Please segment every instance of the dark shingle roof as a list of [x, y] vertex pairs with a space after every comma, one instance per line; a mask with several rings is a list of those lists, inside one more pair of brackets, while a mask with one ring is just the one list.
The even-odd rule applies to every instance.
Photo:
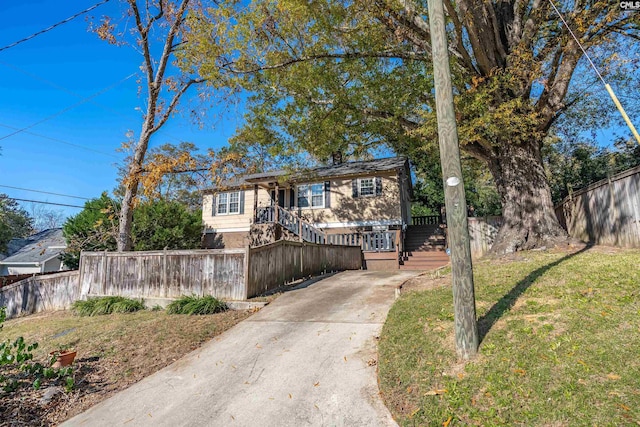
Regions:
[[[358, 175], [364, 175], [384, 171], [390, 171], [405, 167], [407, 160], [404, 156], [361, 161], [347, 162], [334, 165], [324, 166], [298, 171], [287, 170], [283, 169], [261, 173], [251, 174], [235, 178], [224, 183], [223, 187], [228, 188], [235, 188], [266, 180], [282, 177], [289, 177], [289, 181], [299, 181], [312, 178], [325, 178]], [[211, 188], [204, 191], [212, 191], [216, 188]]]
[[395, 170], [404, 166], [407, 158], [400, 157], [341, 163], [336, 165], [325, 166], [314, 168], [296, 173], [291, 174], [291, 172], [286, 170], [279, 170], [268, 172], [248, 175], [243, 177], [245, 181], [252, 182], [289, 175], [292, 175], [294, 179], [300, 177], [306, 178], [310, 176], [320, 178], [345, 176], [348, 175], [356, 175]]
[[21, 245], [22, 246], [13, 253], [10, 252], [10, 256], [0, 261], [3, 264], [44, 262], [57, 256], [66, 248], [66, 243], [61, 228], [49, 229], [33, 235], [25, 239], [13, 239], [14, 248]]

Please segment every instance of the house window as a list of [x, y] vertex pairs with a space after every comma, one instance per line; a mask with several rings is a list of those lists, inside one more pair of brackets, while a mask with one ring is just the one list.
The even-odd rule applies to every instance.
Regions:
[[324, 190], [325, 186], [324, 183], [316, 183], [312, 184], [307, 184], [298, 186], [298, 207], [303, 208], [323, 208], [325, 199]]
[[236, 191], [237, 192], [232, 192], [222, 193], [218, 194], [217, 198], [216, 207], [216, 211], [218, 215], [239, 214], [240, 212], [240, 192]]
[[374, 178], [363, 178], [359, 180], [359, 194], [362, 196], [374, 196], [375, 194], [375, 187]]

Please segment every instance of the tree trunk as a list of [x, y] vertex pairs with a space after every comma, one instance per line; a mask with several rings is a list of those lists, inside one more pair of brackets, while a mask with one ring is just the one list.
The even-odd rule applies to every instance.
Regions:
[[520, 250], [548, 248], [568, 243], [568, 234], [560, 225], [555, 213], [541, 155], [541, 144], [537, 141], [529, 141], [522, 144], [514, 143], [505, 143], [497, 144], [493, 155], [489, 162], [489, 167], [502, 200], [502, 214], [504, 222], [498, 233], [492, 249], [493, 254], [511, 253]]
[[132, 161], [129, 167], [128, 175], [124, 179], [125, 192], [119, 217], [119, 232], [117, 238], [117, 251], [132, 251], [132, 242], [131, 235], [134, 204], [136, 200], [143, 164], [149, 141], [151, 135], [148, 131], [151, 125], [150, 123], [152, 119], [147, 118], [143, 126], [142, 134], [136, 146]]

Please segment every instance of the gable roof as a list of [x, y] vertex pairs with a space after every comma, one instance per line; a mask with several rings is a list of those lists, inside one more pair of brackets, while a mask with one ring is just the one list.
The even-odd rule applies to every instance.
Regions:
[[23, 239], [14, 239], [13, 247], [22, 246], [6, 258], [0, 261], [0, 264], [31, 264], [42, 263], [57, 257], [66, 247], [66, 242], [61, 228], [49, 229]]
[[[284, 169], [277, 170], [261, 173], [251, 174], [234, 178], [224, 183], [221, 187], [228, 188], [237, 188], [268, 180], [276, 180], [282, 177], [289, 177], [288, 181], [302, 181], [306, 179], [325, 178], [372, 174], [378, 172], [392, 171], [402, 168], [408, 168], [408, 161], [406, 157], [392, 157], [386, 158], [360, 161], [348, 162], [338, 164], [307, 169], [298, 172]], [[210, 188], [204, 191], [213, 191], [217, 188]]]

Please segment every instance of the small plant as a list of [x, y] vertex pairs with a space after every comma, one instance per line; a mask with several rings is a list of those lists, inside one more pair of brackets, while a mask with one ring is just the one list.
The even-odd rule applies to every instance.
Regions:
[[161, 305], [157, 304], [155, 304], [150, 310], [155, 312], [164, 310], [164, 309]]
[[167, 310], [168, 314], [178, 314], [201, 315], [212, 314], [224, 311], [228, 308], [224, 302], [212, 296], [196, 297], [198, 296], [184, 296], [168, 305]]
[[[0, 367], [4, 367], [0, 372], [0, 389], [5, 393], [12, 393], [16, 391], [23, 385], [29, 384], [36, 390], [42, 386], [43, 380], [55, 381], [59, 379], [63, 381], [67, 391], [72, 390], [74, 385], [73, 368], [69, 367], [58, 369], [51, 367], [53, 360], [49, 361], [49, 366], [45, 366], [37, 362], [33, 362], [33, 351], [38, 348], [38, 343], [27, 344], [21, 335], [12, 342], [9, 340], [0, 343]], [[6, 312], [4, 307], [0, 307], [0, 329], [6, 317]]]
[[72, 305], [72, 310], [74, 314], [81, 316], [91, 316], [104, 315], [114, 313], [130, 313], [141, 310], [145, 308], [143, 303], [137, 300], [118, 296], [105, 296], [107, 297], [91, 298], [84, 300], [75, 301]]

